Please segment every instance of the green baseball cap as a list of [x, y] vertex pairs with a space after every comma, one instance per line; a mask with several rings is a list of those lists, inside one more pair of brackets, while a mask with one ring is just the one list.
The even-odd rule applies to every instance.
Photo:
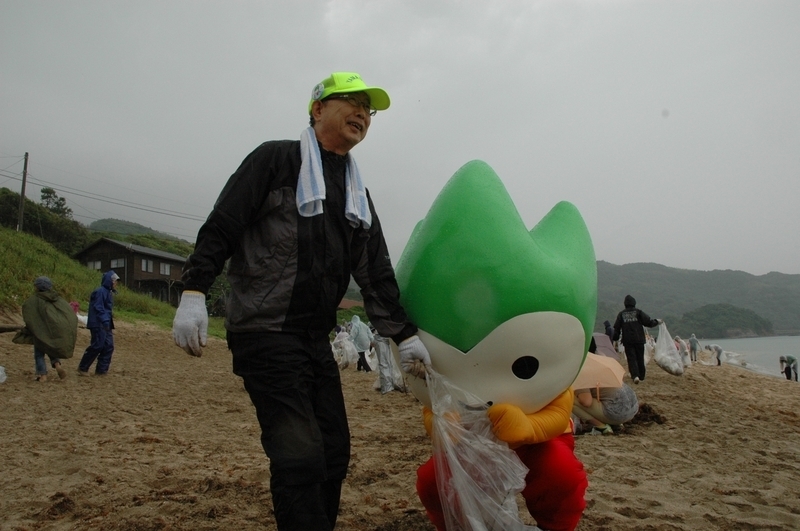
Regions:
[[311, 112], [311, 108], [314, 101], [323, 100], [332, 94], [336, 94], [356, 92], [365, 92], [370, 98], [371, 105], [377, 110], [385, 110], [389, 108], [390, 104], [390, 99], [388, 94], [384, 89], [377, 87], [371, 87], [366, 85], [358, 73], [350, 72], [335, 72], [329, 77], [320, 82], [313, 88], [311, 98], [308, 107], [309, 115]]

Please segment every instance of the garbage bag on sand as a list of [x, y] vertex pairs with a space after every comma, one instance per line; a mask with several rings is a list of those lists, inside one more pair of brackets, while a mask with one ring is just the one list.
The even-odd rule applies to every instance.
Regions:
[[351, 364], [357, 364], [358, 360], [358, 353], [354, 344], [347, 332], [342, 331], [338, 333], [332, 344], [332, 348], [335, 358], [340, 369], [345, 369]]
[[376, 334], [374, 336], [377, 361], [379, 375], [375, 383], [375, 389], [380, 390], [381, 394], [385, 394], [394, 390], [407, 392], [405, 382], [401, 372], [392, 354], [390, 345], [388, 339]]
[[376, 350], [372, 348], [365, 353], [365, 359], [371, 371], [376, 371], [378, 368], [378, 360]]
[[671, 374], [678, 376], [682, 375], [684, 371], [684, 364], [672, 338], [667, 329], [666, 325], [663, 321], [659, 326], [659, 331], [654, 354], [654, 358], [659, 367]]
[[613, 424], [622, 424], [629, 421], [635, 416], [639, 409], [638, 399], [633, 389], [625, 383], [617, 391], [612, 399], [603, 401], [603, 410], [607, 420]]
[[541, 531], [539, 527], [526, 525], [521, 522], [515, 496], [525, 487], [525, 479], [528, 469], [508, 445], [496, 438], [492, 432], [491, 423], [486, 413], [488, 405], [476, 397], [450, 384], [445, 378], [431, 370], [426, 377], [431, 399], [433, 414], [433, 450], [438, 490], [444, 512], [447, 529], [474, 531], [502, 530], [507, 531]]
[[645, 365], [649, 364], [649, 362], [653, 359], [654, 355], [655, 347], [655, 341], [651, 339], [645, 343], [645, 347], [644, 360]]

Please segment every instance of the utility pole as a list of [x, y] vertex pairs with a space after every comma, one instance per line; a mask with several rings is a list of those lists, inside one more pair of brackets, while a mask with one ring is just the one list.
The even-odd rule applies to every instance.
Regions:
[[29, 155], [26, 151], [24, 158], [24, 165], [22, 179], [22, 186], [21, 190], [19, 207], [18, 212], [18, 217], [17, 232], [22, 231], [23, 225], [23, 217], [25, 196], [26, 180], [27, 175], [28, 159]]

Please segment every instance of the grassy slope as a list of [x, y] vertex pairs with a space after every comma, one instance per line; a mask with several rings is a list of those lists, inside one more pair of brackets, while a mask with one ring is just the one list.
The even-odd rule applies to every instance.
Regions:
[[[67, 301], [78, 301], [83, 312], [87, 312], [90, 293], [100, 284], [102, 273], [90, 270], [57, 250], [39, 238], [0, 227], [0, 311], [5, 314], [18, 315], [22, 304], [33, 292], [33, 280], [39, 276], [47, 276], [53, 281], [56, 291]], [[114, 301], [114, 316], [129, 321], [147, 321], [166, 329], [170, 329], [175, 311], [170, 305], [120, 287]], [[209, 334], [225, 338], [221, 318], [210, 318]]]

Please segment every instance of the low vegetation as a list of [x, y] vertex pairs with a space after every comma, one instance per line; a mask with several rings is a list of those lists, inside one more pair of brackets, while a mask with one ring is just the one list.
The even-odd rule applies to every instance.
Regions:
[[[65, 300], [78, 302], [82, 312], [87, 312], [90, 293], [101, 283], [102, 272], [90, 270], [36, 236], [0, 227], [0, 311], [6, 315], [18, 315], [22, 304], [33, 292], [33, 280], [39, 276], [48, 276], [53, 282], [56, 290]], [[114, 302], [114, 316], [130, 321], [147, 321], [169, 329], [176, 310], [168, 304], [120, 286]], [[211, 318], [208, 333], [218, 337], [225, 337], [221, 318]]]

